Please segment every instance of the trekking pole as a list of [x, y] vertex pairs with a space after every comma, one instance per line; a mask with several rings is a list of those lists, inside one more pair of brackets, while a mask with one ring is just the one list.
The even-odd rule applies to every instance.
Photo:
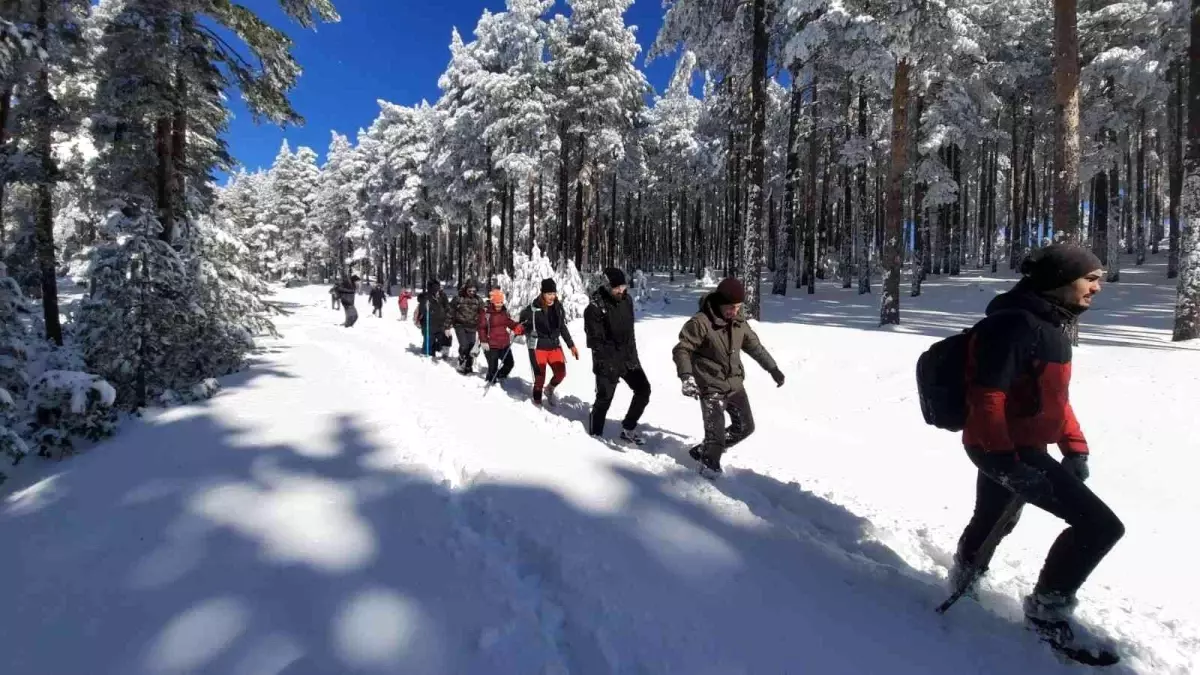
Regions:
[[[1008, 526], [1016, 517], [1025, 502], [1019, 498], [1014, 497], [1007, 506], [981, 546], [975, 558], [979, 560], [989, 560]], [[974, 565], [969, 576], [954, 591], [951, 596], [935, 609], [936, 613], [943, 614], [962, 598], [981, 576], [982, 571], [978, 565]]]
[[498, 378], [499, 372], [503, 368], [502, 364], [510, 353], [512, 344], [510, 344], [497, 360], [497, 366], [496, 371], [489, 380], [485, 386], [483, 391], [483, 395], [485, 398], [488, 391]]

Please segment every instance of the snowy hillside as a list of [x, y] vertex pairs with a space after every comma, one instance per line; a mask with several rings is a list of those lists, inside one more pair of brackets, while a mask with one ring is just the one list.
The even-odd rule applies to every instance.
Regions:
[[[759, 432], [727, 456], [727, 475], [714, 483], [698, 476], [686, 450], [702, 433], [695, 402], [680, 396], [669, 353], [679, 328], [703, 291], [684, 284], [654, 292], [638, 320], [640, 355], [655, 389], [643, 426], [650, 440], [644, 453], [591, 439], [583, 428], [593, 390], [589, 356], [571, 362], [558, 410], [541, 411], [528, 404], [529, 364], [520, 353], [513, 382], [485, 393], [480, 376], [462, 377], [413, 353], [419, 335], [388, 302], [383, 320], [364, 315], [355, 328], [343, 329], [323, 287], [282, 290], [278, 298], [291, 313], [278, 322], [282, 334], [246, 373], [223, 379], [224, 391], [206, 402], [155, 413], [84, 456], [17, 475], [2, 489], [0, 539], [10, 544], [0, 566], [0, 670], [4, 675], [190, 673], [321, 675], [335, 673], [755, 673], [937, 675], [1077, 672], [1059, 662], [1020, 625], [1019, 598], [1030, 588], [1060, 522], [1032, 509], [998, 552], [980, 604], [967, 599], [942, 618], [931, 611], [944, 597], [945, 565], [972, 507], [974, 473], [954, 437], [923, 425], [914, 395], [913, 364], [933, 338], [966, 326], [1006, 281], [967, 275], [927, 286], [897, 330], [877, 330], [877, 298], [823, 286], [816, 297], [766, 298], [760, 334], [789, 378], [781, 390], [751, 364], [747, 380]], [[1173, 294], [1154, 265], [1126, 271], [1086, 318], [1071, 395], [1093, 448], [1091, 485], [1125, 521], [1129, 533], [1084, 587], [1080, 619], [1121, 643], [1126, 660], [1115, 672], [1164, 675], [1200, 672], [1200, 597], [1191, 542], [1200, 497], [1193, 485], [1199, 447], [1193, 428], [1200, 353], [1168, 342]], [[622, 388], [610, 413], [612, 434], [630, 396]]]

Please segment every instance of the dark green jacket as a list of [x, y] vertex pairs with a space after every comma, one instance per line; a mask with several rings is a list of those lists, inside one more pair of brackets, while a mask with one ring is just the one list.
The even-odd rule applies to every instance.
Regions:
[[726, 394], [743, 389], [745, 372], [741, 358], [742, 350], [770, 373], [777, 369], [776, 363], [761, 343], [757, 335], [741, 314], [729, 322], [719, 315], [713, 303], [713, 293], [702, 299], [699, 312], [686, 323], [680, 333], [678, 343], [673, 350], [673, 356], [680, 379], [690, 374], [694, 377], [702, 394], [720, 393]]

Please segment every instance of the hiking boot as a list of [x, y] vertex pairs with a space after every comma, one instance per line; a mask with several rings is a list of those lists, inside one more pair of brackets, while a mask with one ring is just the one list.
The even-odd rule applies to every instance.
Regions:
[[1070, 620], [1079, 602], [1075, 597], [1052, 591], [1040, 591], [1035, 591], [1023, 599], [1023, 610], [1027, 619], [1037, 624], [1050, 624], [1065, 623]]
[[550, 385], [544, 388], [543, 396], [546, 406], [551, 407], [555, 407], [557, 404], [557, 399], [555, 395], [555, 385]]
[[965, 588], [963, 596], [978, 600], [978, 586], [979, 582], [987, 571], [986, 567], [978, 568], [965, 562], [957, 552], [953, 558], [953, 563], [949, 571], [948, 580], [951, 590], [956, 591], [961, 588]]
[[645, 438], [640, 434], [633, 430], [629, 430], [623, 429], [620, 434], [619, 438], [621, 441], [640, 446], [645, 444]]

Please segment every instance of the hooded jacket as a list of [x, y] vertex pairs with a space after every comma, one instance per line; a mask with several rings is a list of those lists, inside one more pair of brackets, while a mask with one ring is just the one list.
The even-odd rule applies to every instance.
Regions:
[[417, 296], [418, 306], [413, 320], [424, 332], [428, 327], [435, 331], [443, 331], [451, 329], [451, 316], [449, 310], [449, 302], [445, 294], [441, 291], [431, 292], [427, 290]]
[[473, 330], [477, 327], [480, 315], [484, 308], [484, 300], [477, 294], [471, 296], [465, 295], [465, 288], [470, 287], [475, 287], [473, 283], [468, 283], [458, 288], [458, 294], [450, 303], [451, 324], [455, 327]]
[[561, 301], [556, 301], [549, 309], [545, 306], [541, 295], [521, 312], [519, 319], [524, 331], [530, 349], [543, 350], [553, 350], [561, 347], [561, 342], [565, 342], [569, 349], [575, 346], [568, 329], [564, 310]]
[[745, 371], [740, 357], [743, 351], [770, 373], [778, 369], [776, 363], [762, 344], [755, 332], [740, 313], [733, 320], [727, 320], [717, 311], [715, 292], [701, 299], [700, 310], [684, 326], [679, 335], [679, 341], [672, 352], [679, 377], [694, 376], [702, 394], [726, 394], [741, 390], [744, 385]]
[[1065, 331], [1076, 319], [1075, 315], [1019, 283], [1012, 290], [995, 298], [988, 306], [985, 317], [972, 331], [967, 364], [967, 419], [963, 434], [964, 445], [990, 452], [1006, 452], [1021, 448], [1041, 448], [1056, 443], [1064, 453], [1088, 454], [1088, 446], [1069, 400], [1069, 389], [1072, 365], [1072, 345]]
[[640, 368], [634, 328], [634, 308], [632, 299], [626, 294], [619, 300], [613, 297], [609, 289], [601, 287], [592, 294], [590, 303], [584, 313], [584, 325], [588, 348], [593, 349], [593, 372], [599, 375], [618, 376], [628, 371]]

